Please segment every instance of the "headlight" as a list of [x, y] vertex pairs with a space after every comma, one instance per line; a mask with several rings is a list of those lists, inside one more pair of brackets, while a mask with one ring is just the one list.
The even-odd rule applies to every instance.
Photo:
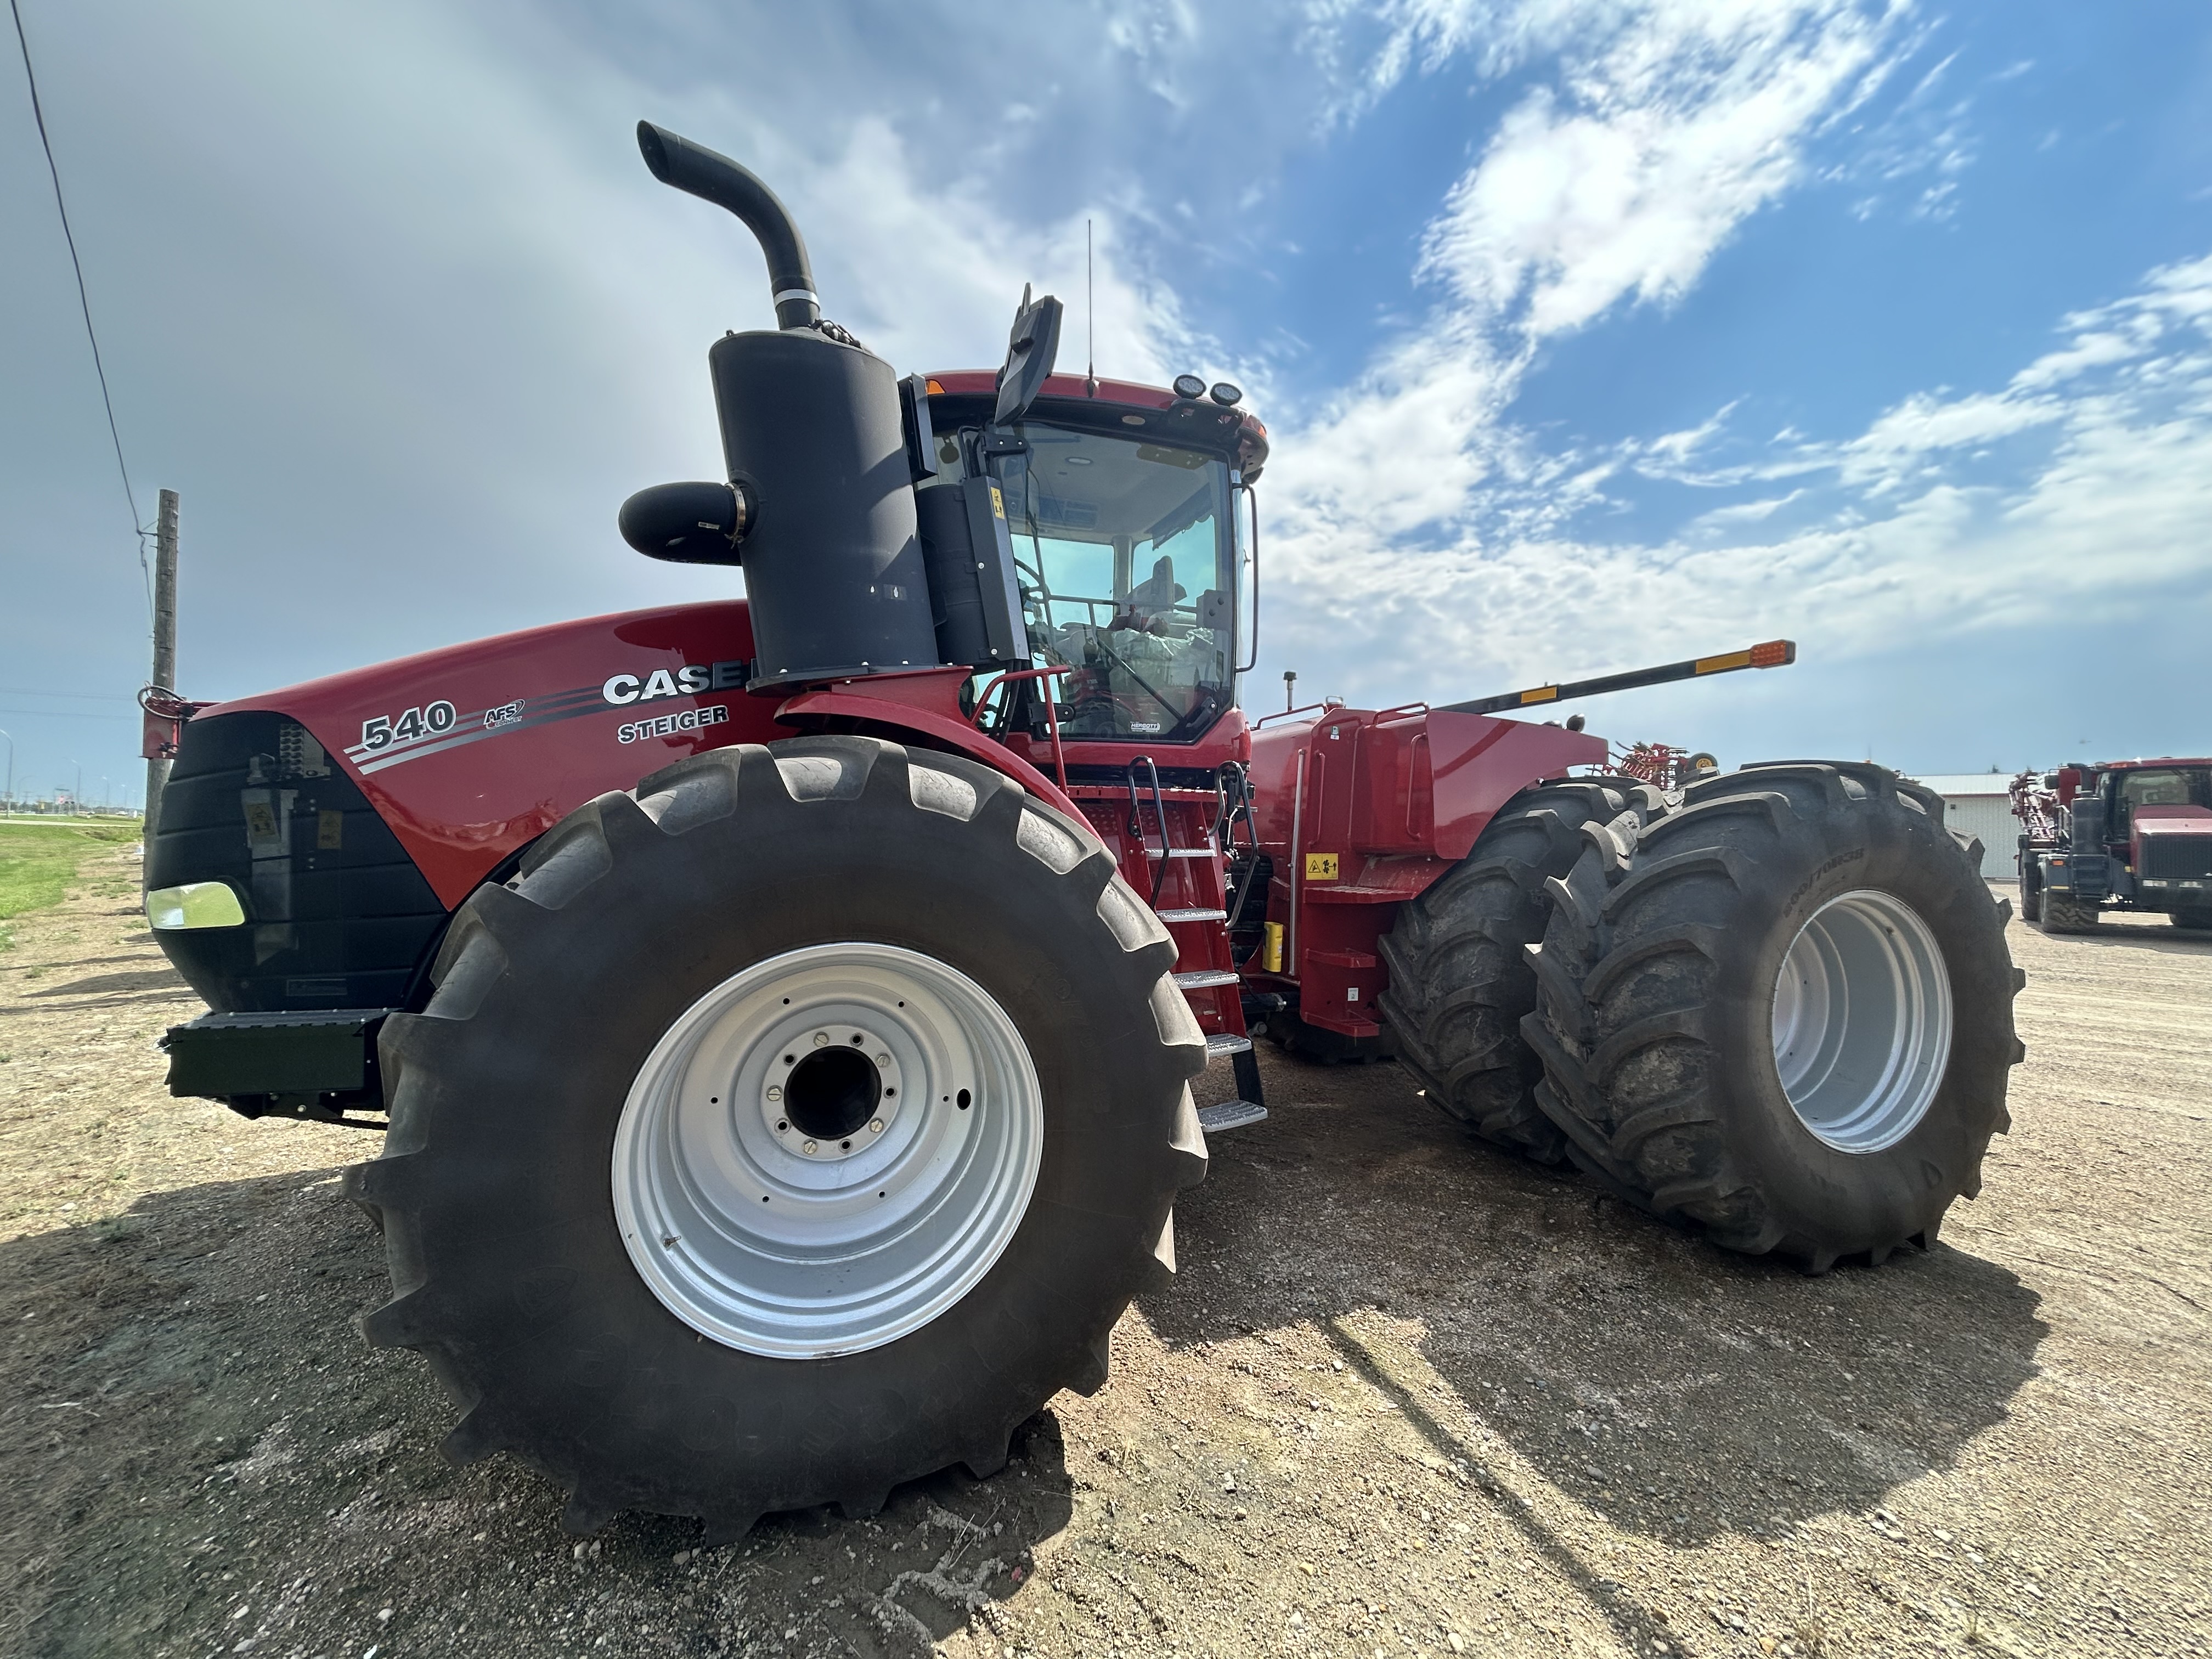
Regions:
[[242, 925], [246, 921], [237, 895], [228, 884], [219, 880], [187, 884], [149, 891], [145, 897], [145, 909], [151, 927], [157, 930], [190, 930], [228, 927]]

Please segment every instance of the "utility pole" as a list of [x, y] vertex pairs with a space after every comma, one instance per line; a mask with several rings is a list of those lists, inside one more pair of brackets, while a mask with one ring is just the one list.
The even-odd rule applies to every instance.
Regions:
[[[173, 489], [163, 489], [159, 493], [151, 685], [163, 691], [175, 690], [175, 633], [179, 544], [179, 496]], [[154, 834], [160, 799], [172, 765], [168, 758], [148, 759], [144, 811], [144, 835], [149, 840]]]

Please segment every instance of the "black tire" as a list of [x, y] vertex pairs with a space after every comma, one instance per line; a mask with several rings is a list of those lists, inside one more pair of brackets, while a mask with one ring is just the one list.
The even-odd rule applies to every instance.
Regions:
[[2019, 874], [2020, 915], [2022, 921], [2032, 925], [2039, 923], [2041, 916], [2042, 888], [2033, 862], [2023, 856]]
[[[589, 1532], [623, 1509], [702, 1517], [714, 1538], [738, 1536], [763, 1513], [836, 1502], [848, 1514], [873, 1512], [895, 1485], [961, 1462], [980, 1477], [1003, 1465], [1012, 1431], [1064, 1387], [1090, 1394], [1106, 1380], [1108, 1333], [1133, 1296], [1172, 1255], [1172, 1198], [1204, 1175], [1206, 1152], [1187, 1083], [1206, 1063], [1205, 1039], [1170, 977], [1176, 947], [1093, 836], [980, 764], [863, 737], [836, 735], [697, 755], [576, 811], [543, 838], [513, 882], [475, 894], [455, 919], [424, 1014], [392, 1016], [380, 1042], [392, 1121], [383, 1157], [348, 1172], [347, 1193], [381, 1212], [395, 1297], [362, 1321], [372, 1343], [417, 1349], [465, 1413], [443, 1448], [457, 1463], [507, 1449], [565, 1487], [570, 1530]], [[1012, 1240], [964, 1296], [916, 1328], [877, 1346], [821, 1358], [773, 1358], [703, 1337], [647, 1288], [618, 1236], [610, 1187], [611, 1152], [632, 1080], [672, 1020], [741, 969], [803, 946], [845, 940], [901, 946], [957, 969], [997, 1000], [1026, 1045], [1043, 1098], [1041, 1167]]]
[[1606, 778], [1543, 783], [1514, 798], [1490, 821], [1465, 859], [1419, 897], [1405, 904], [1378, 947], [1390, 980], [1377, 1005], [1397, 1042], [1399, 1057], [1431, 1102], [1486, 1141], [1547, 1164], [1566, 1157], [1566, 1139], [1533, 1102], [1542, 1065], [1521, 1033], [1521, 1020], [1536, 1006], [1537, 990], [1524, 948], [1542, 938], [1551, 907], [1546, 881], [1566, 875], [1583, 849], [1582, 827], [1630, 816], [1638, 824], [1664, 811], [1662, 793], [1632, 779]]
[[[1620, 1196], [1657, 1216], [1700, 1227], [1713, 1242], [1747, 1254], [1780, 1253], [1821, 1272], [1841, 1256], [1863, 1255], [1876, 1264], [1907, 1241], [1929, 1244], [1954, 1196], [1975, 1194], [1990, 1136], [2010, 1127], [2004, 1104], [2008, 1068], [2025, 1055], [2013, 1032], [2012, 999], [2025, 978], [2012, 967], [2002, 936], [2008, 903], [1991, 900], [1978, 872], [1979, 845], [1943, 827], [1942, 799], [1874, 765], [1783, 762], [1692, 785], [1681, 807], [1631, 839], [1590, 825], [1585, 854], [1554, 891], [1553, 921], [1534, 959], [1543, 1003], [1523, 1025], [1546, 1064], [1537, 1102], [1567, 1136], [1573, 1161]], [[1868, 890], [1909, 906], [1939, 947], [1953, 1014], [1948, 1058], [1925, 1113], [1892, 1146], [1861, 1152], [1841, 1150], [1814, 1134], [1784, 1092], [1773, 1050], [1773, 1006], [1780, 967], [1808, 919], [1833, 897]]]
[[2172, 926], [2185, 929], [2212, 931], [2212, 908], [2184, 909], [2171, 913], [2170, 921]]
[[2069, 896], [2046, 890], [2041, 896], [2038, 925], [2047, 934], [2079, 934], [2096, 932], [2100, 923], [2101, 908], [2099, 904], [2081, 902]]

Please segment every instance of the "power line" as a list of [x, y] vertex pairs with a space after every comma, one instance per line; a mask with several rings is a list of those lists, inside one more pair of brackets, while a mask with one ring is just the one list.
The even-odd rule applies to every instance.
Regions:
[[137, 541], [142, 574], [146, 580], [149, 623], [153, 610], [150, 571], [148, 567], [145, 547], [146, 532], [137, 514], [134, 492], [130, 479], [93, 320], [81, 263], [67, 216], [62, 187], [46, 125], [18, 0], [9, 0], [28, 85], [35, 121], [48, 163], [60, 220], [80, 295], [80, 300], [119, 471]]
[[22, 716], [57, 718], [83, 718], [124, 722], [131, 720], [135, 717], [88, 711], [70, 711], [49, 709], [16, 708], [0, 707], [0, 713]]
[[80, 694], [63, 693], [39, 689], [0, 686], [0, 696], [20, 695], [77, 701], [88, 701], [135, 703], [136, 698], [106, 694]]

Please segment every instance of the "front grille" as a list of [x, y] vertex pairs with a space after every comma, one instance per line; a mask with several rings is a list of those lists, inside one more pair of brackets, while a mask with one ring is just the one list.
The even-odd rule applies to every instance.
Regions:
[[187, 721], [146, 854], [146, 884], [151, 889], [210, 879], [228, 882], [239, 893], [249, 921], [230, 928], [158, 933], [155, 939], [185, 979], [218, 1013], [396, 1006], [403, 1000], [418, 962], [447, 914], [412, 860], [361, 791], [301, 725], [274, 712], [248, 712]]
[[2142, 841], [2142, 860], [2138, 872], [2142, 879], [2194, 879], [2212, 878], [2212, 835], [2146, 835]]

